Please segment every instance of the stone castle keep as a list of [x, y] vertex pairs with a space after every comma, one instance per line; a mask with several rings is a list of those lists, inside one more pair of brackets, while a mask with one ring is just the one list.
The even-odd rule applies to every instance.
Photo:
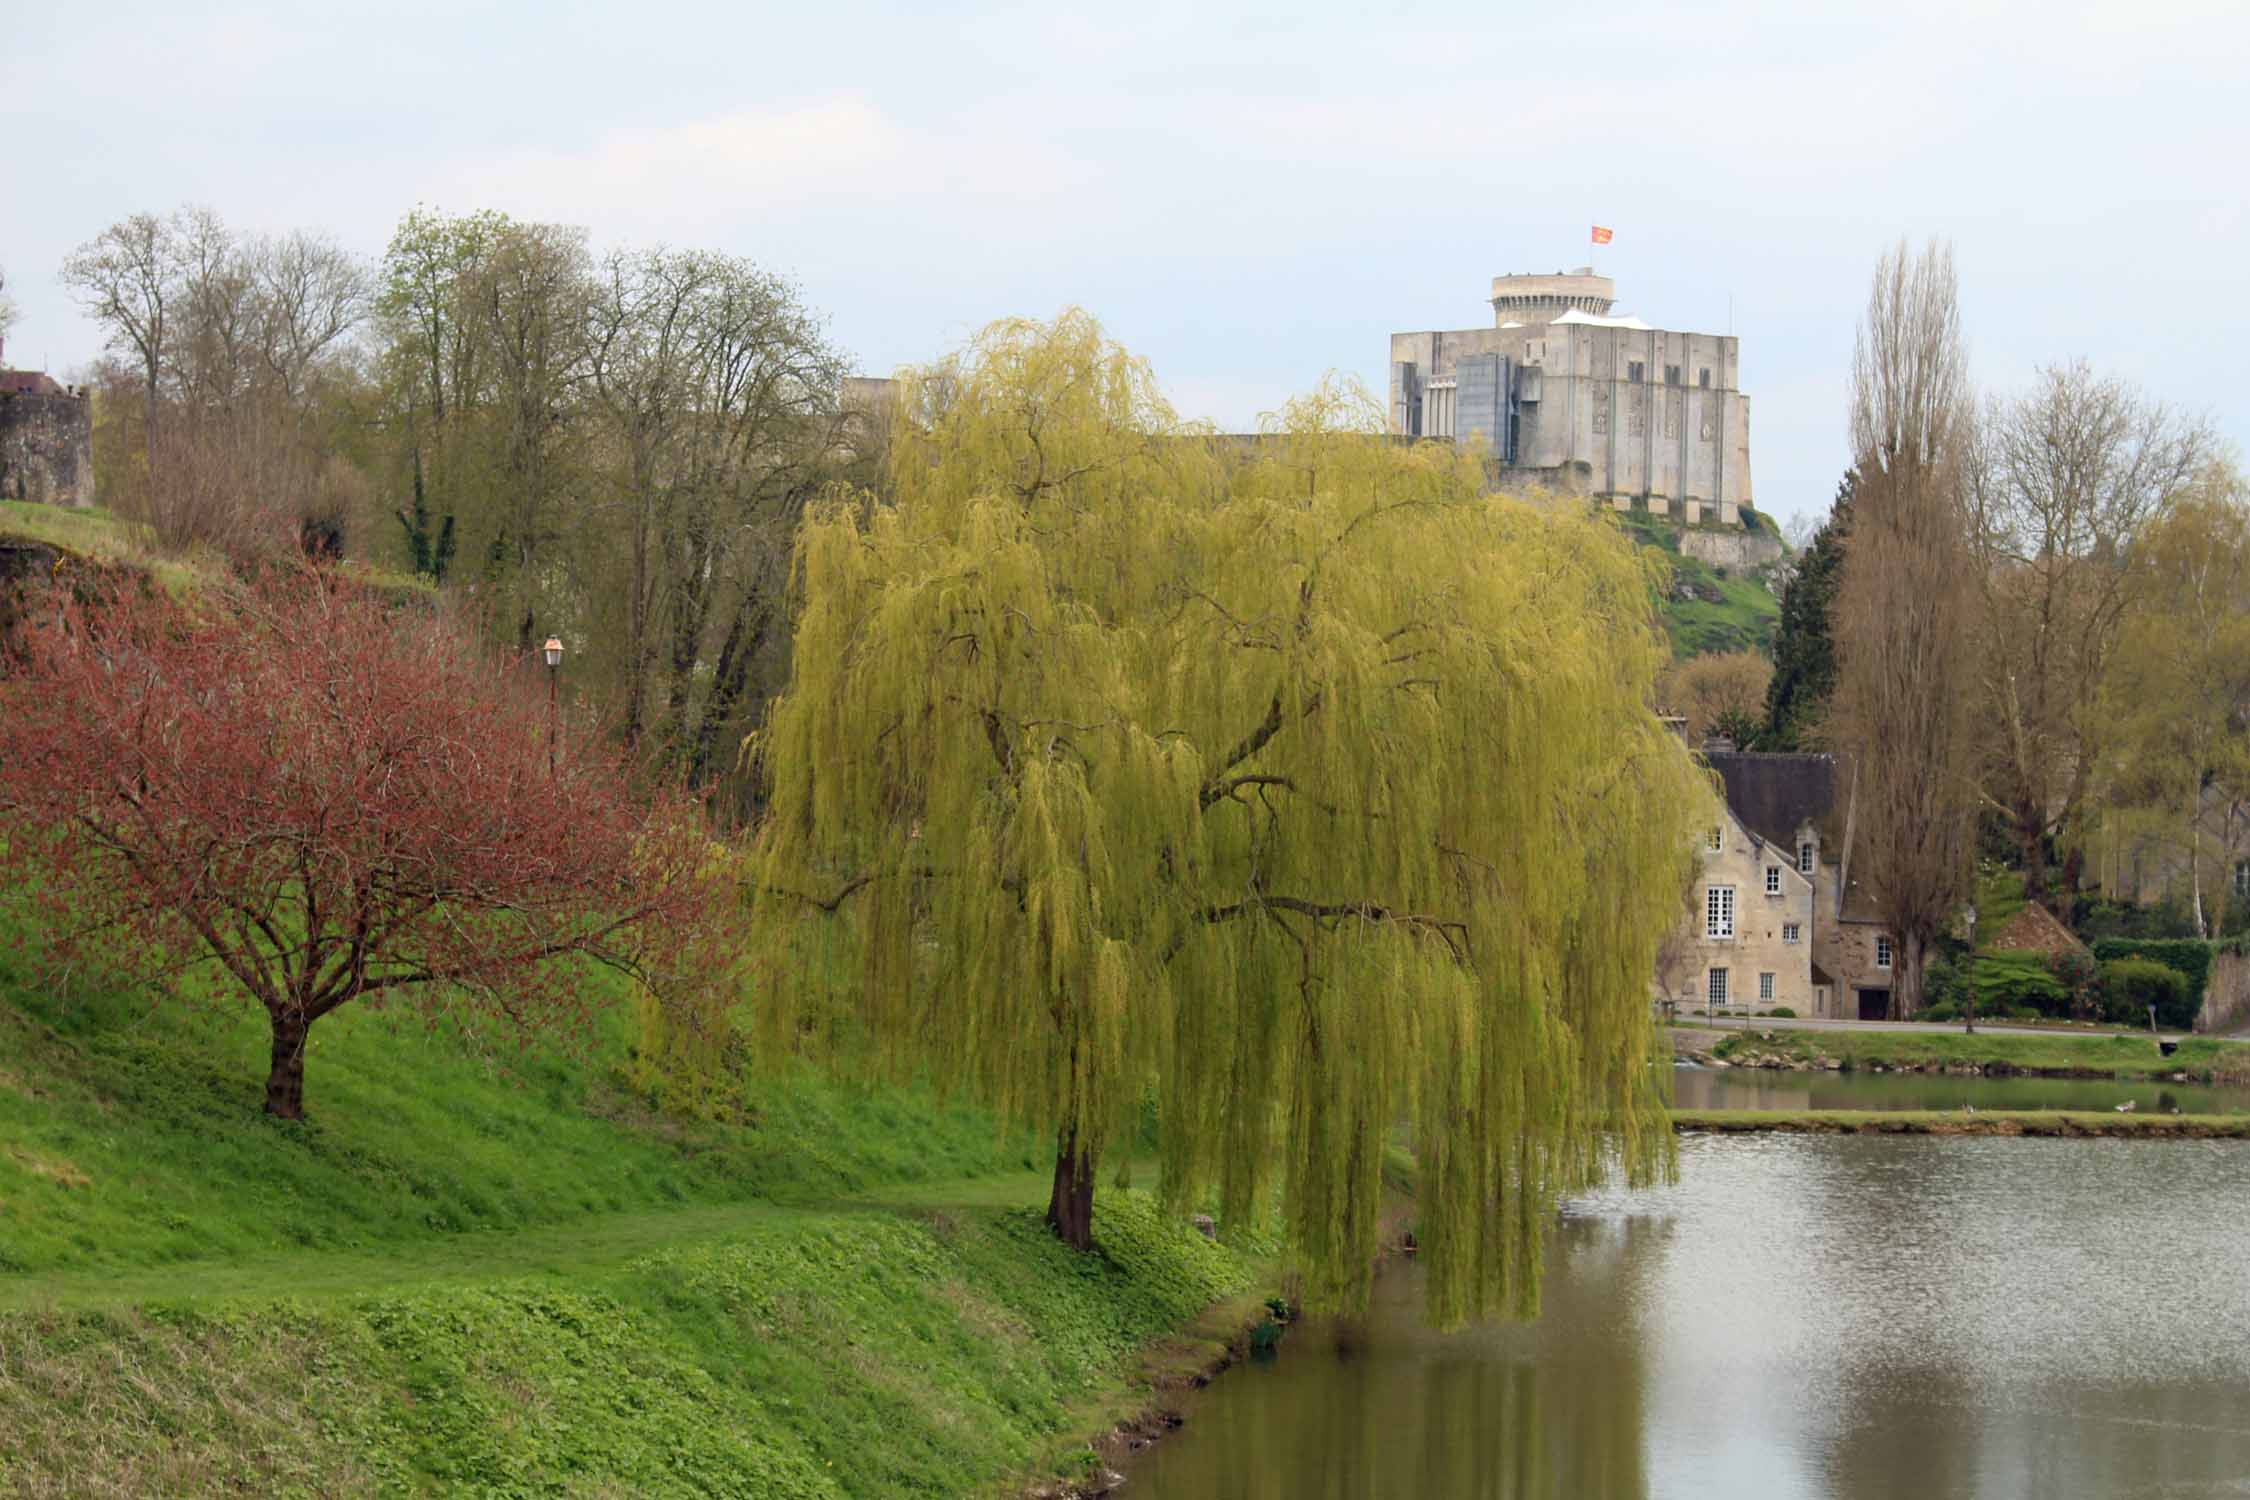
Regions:
[[41, 372], [10, 370], [0, 349], [0, 500], [26, 501], [76, 507], [93, 504], [90, 401], [86, 394], [68, 389]]
[[1500, 470], [1501, 482], [1598, 497], [1624, 510], [1639, 506], [1690, 523], [1741, 524], [1740, 510], [1753, 504], [1749, 455], [1749, 399], [1738, 387], [1738, 342], [1734, 337], [1660, 330], [1636, 318], [1611, 315], [1616, 283], [1583, 267], [1568, 273], [1496, 276], [1490, 287], [1495, 326], [1454, 331], [1393, 333], [1390, 342], [1390, 427], [1397, 434], [1485, 444]]

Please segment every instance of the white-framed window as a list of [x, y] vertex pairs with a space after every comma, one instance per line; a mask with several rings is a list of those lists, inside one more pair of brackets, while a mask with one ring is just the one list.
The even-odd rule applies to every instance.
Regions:
[[1708, 831], [1706, 837], [1706, 848], [1711, 852], [1722, 852], [1724, 848], [1724, 825], [1713, 825]]
[[1710, 968], [1707, 975], [1707, 1000], [1712, 1007], [1725, 1006], [1729, 1000], [1729, 969], [1722, 967]]
[[1810, 876], [1816, 872], [1816, 846], [1810, 841], [1799, 843], [1797, 854], [1797, 862], [1800, 873]]
[[1758, 982], [1758, 997], [1761, 1003], [1771, 1003], [1775, 998], [1775, 990], [1776, 974], [1769, 972], [1760, 972]]
[[1768, 865], [1765, 870], [1765, 893], [1769, 896], [1778, 896], [1782, 894], [1782, 868], [1778, 865]]
[[1706, 939], [1732, 939], [1735, 934], [1735, 887], [1730, 885], [1714, 885], [1706, 888]]
[[1880, 969], [1889, 969], [1893, 967], [1893, 947], [1891, 938], [1886, 934], [1880, 934], [1876, 936], [1875, 953], [1875, 966]]
[[1783, 923], [1783, 940], [1785, 944], [1798, 944], [1801, 940], [1801, 925], [1793, 922]]

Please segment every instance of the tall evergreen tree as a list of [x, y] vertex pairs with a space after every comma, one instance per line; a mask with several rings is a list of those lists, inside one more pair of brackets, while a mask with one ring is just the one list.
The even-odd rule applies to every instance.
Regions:
[[1836, 660], [1830, 619], [1851, 528], [1853, 498], [1857, 484], [1857, 470], [1846, 469], [1828, 517], [1817, 530], [1783, 592], [1774, 645], [1774, 670], [1767, 689], [1765, 723], [1758, 740], [1761, 748], [1776, 751], [1809, 750], [1836, 680]]

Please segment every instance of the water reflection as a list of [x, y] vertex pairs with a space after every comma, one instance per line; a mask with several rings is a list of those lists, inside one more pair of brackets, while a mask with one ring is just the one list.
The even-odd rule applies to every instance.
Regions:
[[2239, 1254], [2250, 1211], [2250, 1149], [2234, 1143], [1824, 1137], [1686, 1140], [1680, 1187], [1597, 1195], [1576, 1204], [1556, 1228], [1546, 1308], [1538, 1322], [1437, 1336], [1418, 1326], [1419, 1288], [1411, 1268], [1384, 1280], [1373, 1319], [1351, 1354], [1333, 1356], [1333, 1329], [1301, 1329], [1278, 1363], [1231, 1371], [1134, 1474], [1131, 1492], [1161, 1500], [1619, 1496], [2186, 1496], [2250, 1494], [2250, 1293]]

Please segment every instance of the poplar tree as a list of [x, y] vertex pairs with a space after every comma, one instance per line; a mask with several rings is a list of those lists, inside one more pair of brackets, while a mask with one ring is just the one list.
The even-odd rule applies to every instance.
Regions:
[[1837, 666], [1830, 717], [1832, 741], [1851, 761], [1852, 812], [1861, 830], [1844, 851], [1852, 872], [1863, 878], [1898, 946], [1889, 1019], [1906, 1019], [1920, 1009], [1924, 957], [1968, 892], [1974, 808], [1972, 712], [1974, 580], [1964, 486], [1974, 420], [1951, 252], [1937, 243], [1915, 257], [1902, 242], [1879, 260], [1854, 355], [1851, 422], [1856, 479], [1852, 524], [1832, 614]]
[[1156, 1104], [1162, 1193], [1177, 1208], [1214, 1194], [1230, 1227], [1275, 1200], [1316, 1302], [1363, 1304], [1376, 1245], [1382, 1159], [1403, 1127], [1419, 1160], [1419, 1234], [1435, 1320], [1535, 1306], [1541, 1238], [1558, 1199], [1615, 1167], [1638, 1183], [1670, 1172], [1671, 1142], [1648, 1002], [1651, 964], [1713, 802], [1708, 778], [1650, 711], [1651, 683], [1670, 655], [1653, 610], [1654, 575], [1608, 520], [1485, 495], [1475, 452], [1387, 441], [1366, 393], [1332, 386], [1289, 407], [1254, 444], [1192, 432], [1163, 403], [1149, 370], [1074, 311], [1054, 322], [994, 324], [955, 363], [908, 378], [895, 415], [887, 498], [845, 496], [813, 511], [800, 535], [794, 675], [757, 746], [771, 780], [755, 903], [772, 952], [809, 920], [847, 924], [859, 968], [839, 981], [817, 963], [782, 979], [761, 1010], [770, 1049], [815, 1043], [902, 1074], [926, 1069], [1056, 1140], [1049, 1224], [1071, 1246], [1089, 1247], [1097, 1168], [1122, 1158], [1149, 1098]]

